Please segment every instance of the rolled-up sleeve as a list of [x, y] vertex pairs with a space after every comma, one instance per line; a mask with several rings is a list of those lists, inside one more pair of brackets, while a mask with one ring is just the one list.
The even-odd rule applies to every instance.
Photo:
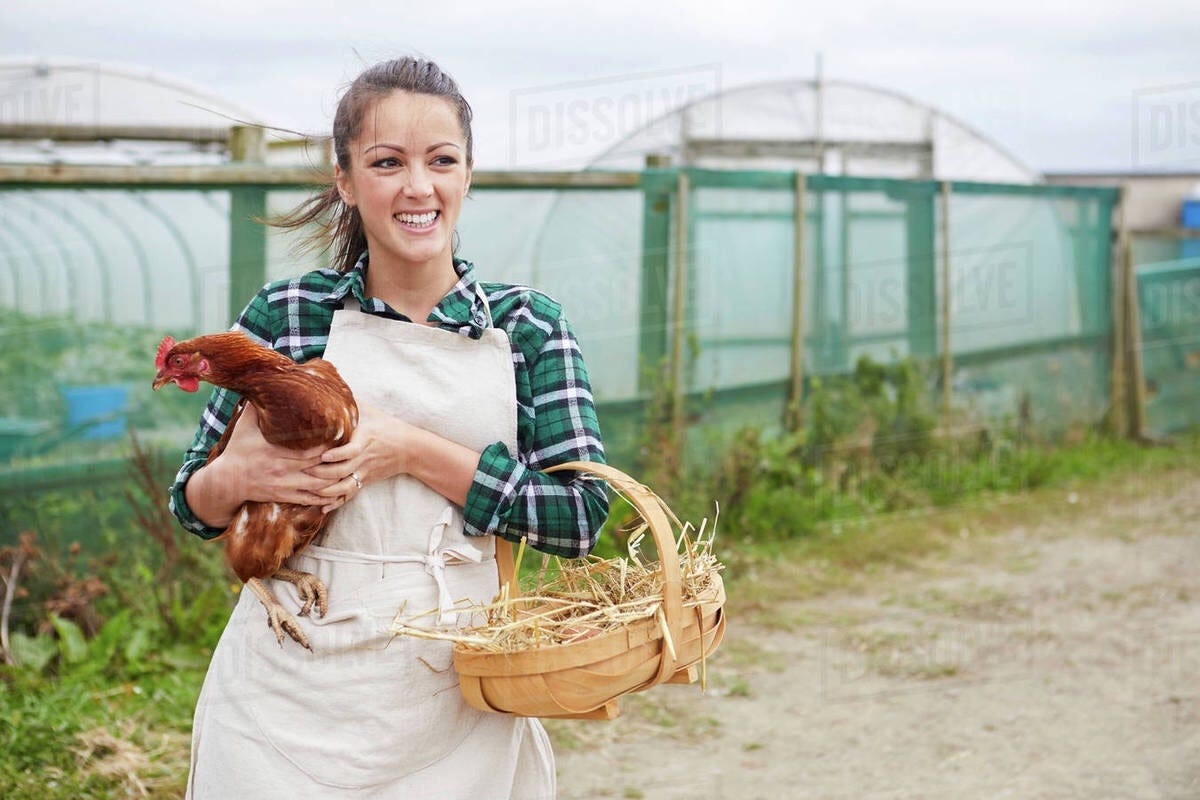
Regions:
[[186, 484], [192, 475], [207, 463], [209, 453], [222, 434], [237, 402], [239, 396], [223, 389], [216, 389], [204, 411], [200, 426], [191, 445], [185, 453], [183, 462], [169, 491], [169, 509], [184, 528], [206, 539], [214, 538], [224, 531], [206, 525], [196, 517], [187, 502], [185, 494]]
[[592, 392], [580, 347], [566, 319], [560, 316], [534, 358], [526, 367], [532, 398], [531, 405], [519, 411], [533, 416], [532, 435], [516, 454], [500, 441], [489, 446], [482, 452], [464, 510], [466, 532], [476, 535], [494, 533], [513, 542], [526, 537], [529, 545], [540, 551], [567, 557], [580, 557], [590, 552], [609, 511], [606, 484], [583, 473], [569, 471], [546, 474], [542, 470], [571, 460], [604, 463], [604, 452]]

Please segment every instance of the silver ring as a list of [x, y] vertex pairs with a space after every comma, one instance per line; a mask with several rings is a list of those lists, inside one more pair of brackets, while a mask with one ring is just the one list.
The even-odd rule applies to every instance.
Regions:
[[353, 479], [357, 489], [363, 489], [363, 484], [356, 472], [353, 472], [348, 476]]

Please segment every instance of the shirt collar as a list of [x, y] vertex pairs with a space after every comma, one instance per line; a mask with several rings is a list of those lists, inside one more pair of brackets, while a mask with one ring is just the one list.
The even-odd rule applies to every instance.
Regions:
[[[474, 266], [470, 261], [454, 258], [453, 266], [458, 278], [455, 284], [431, 312], [428, 321], [436, 323], [439, 328], [451, 330], [474, 339], [480, 338], [488, 325], [487, 314], [477, 283], [474, 278]], [[323, 301], [340, 306], [348, 295], [353, 295], [364, 311], [404, 320], [408, 319], [392, 309], [379, 299], [365, 296], [365, 276], [369, 260], [367, 251], [363, 251], [353, 268], [343, 274]]]

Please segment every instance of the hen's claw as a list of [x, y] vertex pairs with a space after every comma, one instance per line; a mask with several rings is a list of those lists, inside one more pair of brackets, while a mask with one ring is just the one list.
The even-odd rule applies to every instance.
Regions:
[[260, 579], [252, 578], [246, 582], [246, 586], [250, 589], [265, 607], [268, 617], [268, 625], [275, 634], [278, 642], [282, 646], [284, 633], [311, 653], [313, 649], [295, 617], [284, 608]]
[[312, 648], [294, 616], [287, 611], [279, 603], [267, 607], [268, 619], [268, 624], [275, 634], [278, 642], [282, 648], [284, 632], [293, 640], [312, 653]]
[[324, 617], [328, 608], [328, 595], [324, 583], [314, 575], [287, 568], [281, 568], [271, 577], [294, 584], [303, 603], [299, 616], [308, 616], [315, 604], [319, 616]]

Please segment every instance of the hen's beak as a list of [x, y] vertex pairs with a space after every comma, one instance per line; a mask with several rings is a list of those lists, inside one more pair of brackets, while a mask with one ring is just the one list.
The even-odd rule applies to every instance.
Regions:
[[171, 378], [165, 375], [160, 371], [153, 382], [152, 387], [153, 390], [157, 390], [164, 385], [170, 382]]

